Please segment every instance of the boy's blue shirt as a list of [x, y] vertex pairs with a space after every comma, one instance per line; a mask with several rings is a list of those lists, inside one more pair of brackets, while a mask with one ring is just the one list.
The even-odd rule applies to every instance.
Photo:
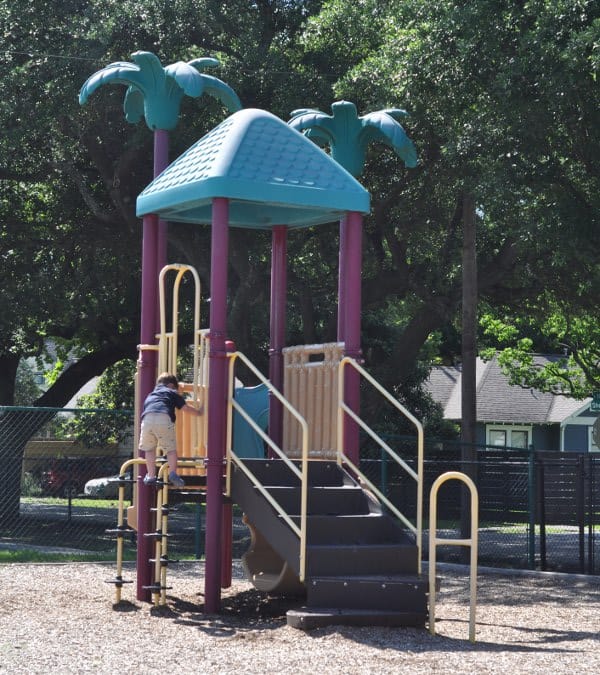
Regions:
[[143, 419], [146, 414], [151, 413], [164, 413], [168, 414], [173, 422], [175, 422], [175, 408], [180, 409], [186, 404], [185, 399], [176, 391], [165, 385], [157, 385], [153, 391], [146, 397], [141, 418]]

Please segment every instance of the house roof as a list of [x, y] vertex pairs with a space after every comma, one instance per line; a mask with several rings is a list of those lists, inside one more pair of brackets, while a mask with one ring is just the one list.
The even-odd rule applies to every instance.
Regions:
[[[485, 362], [478, 357], [476, 367], [477, 409], [477, 421], [489, 423], [538, 424], [559, 423], [581, 409], [585, 402], [565, 396], [542, 392], [538, 390], [509, 384], [508, 379], [503, 373], [495, 356], [491, 361]], [[432, 398], [442, 406], [445, 419], [461, 420], [461, 384], [462, 366], [434, 366], [425, 385]], [[535, 355], [534, 361], [541, 364], [555, 358], [551, 355]]]
[[166, 220], [195, 223], [210, 223], [212, 216], [212, 199], [219, 197], [229, 199], [229, 224], [233, 226], [268, 230], [273, 226], [303, 227], [336, 221], [348, 211], [368, 213], [370, 208], [370, 195], [359, 182], [314, 143], [269, 112], [256, 109], [244, 109], [233, 114], [194, 144], [146, 187], [137, 199], [137, 215], [157, 214]]

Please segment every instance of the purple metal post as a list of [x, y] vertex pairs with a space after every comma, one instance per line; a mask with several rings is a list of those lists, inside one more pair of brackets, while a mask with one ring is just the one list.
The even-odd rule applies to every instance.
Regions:
[[[269, 378], [271, 382], [279, 391], [283, 393], [283, 357], [282, 350], [285, 345], [286, 323], [287, 269], [287, 227], [283, 225], [273, 226], [272, 234], [271, 287], [270, 310], [270, 338], [269, 361]], [[273, 396], [270, 398], [269, 417], [269, 435], [277, 445], [281, 448], [283, 436], [283, 409], [280, 401]]]
[[[360, 362], [361, 358], [361, 276], [362, 254], [362, 215], [357, 212], [348, 212], [346, 222], [345, 244], [344, 248], [345, 260], [344, 334], [345, 346], [344, 354], [353, 358]], [[354, 412], [358, 413], [360, 406], [360, 374], [352, 368], [346, 368], [345, 385], [345, 402]], [[357, 424], [346, 416], [344, 427], [344, 444], [345, 452], [349, 459], [357, 465], [359, 461], [359, 429]]]
[[[154, 130], [154, 152], [153, 173], [154, 179], [166, 169], [169, 164], [169, 132], [161, 129]], [[158, 283], [159, 274], [162, 269], [167, 263], [167, 237], [168, 223], [159, 219], [158, 228], [157, 255], [157, 272], [156, 279]]]
[[220, 611], [221, 598], [220, 594], [221, 574], [221, 533], [223, 498], [223, 462], [226, 446], [227, 401], [226, 311], [227, 302], [228, 220], [228, 200], [223, 198], [214, 198], [212, 205], [211, 279], [209, 376], [207, 460], [207, 504], [205, 546], [206, 563], [205, 568], [205, 613], [216, 613]]
[[346, 229], [347, 219], [344, 215], [340, 220], [339, 231], [339, 259], [338, 282], [338, 306], [337, 329], [337, 338], [338, 342], [344, 342], [345, 320], [345, 311], [346, 293], [345, 289], [346, 279], [346, 258], [347, 254], [346, 247]]
[[[154, 345], [159, 328], [158, 293], [158, 283], [160, 271], [167, 263], [167, 222], [160, 220], [156, 215], [152, 214], [143, 218], [142, 271], [141, 333], [141, 344]], [[142, 464], [138, 476], [137, 531], [138, 535], [137, 558], [137, 598], [142, 601], [151, 601], [151, 590], [142, 587], [152, 584], [154, 567], [150, 560], [153, 553], [153, 544], [149, 537], [144, 536], [152, 528], [151, 502], [155, 491], [143, 485], [142, 479], [147, 471]], [[157, 355], [155, 351], [143, 350], [140, 355], [139, 396], [142, 403], [154, 387], [157, 373]], [[154, 148], [153, 177], [155, 178], [168, 166], [169, 134], [164, 130], [154, 130]]]
[[[141, 335], [140, 340], [142, 345], [150, 345], [155, 343], [155, 336], [158, 319], [157, 286], [157, 249], [158, 217], [151, 213], [143, 218], [141, 310]], [[153, 574], [153, 566], [150, 561], [153, 551], [153, 544], [149, 537], [144, 536], [152, 527], [150, 504], [154, 491], [143, 484], [142, 478], [146, 473], [146, 467], [140, 464], [138, 478], [137, 527], [138, 538], [137, 553], [137, 600], [144, 601], [151, 601], [151, 590], [143, 587], [152, 584]], [[140, 370], [139, 381], [139, 395], [142, 402], [155, 385], [157, 362], [157, 355], [155, 351], [141, 349], [139, 357]]]

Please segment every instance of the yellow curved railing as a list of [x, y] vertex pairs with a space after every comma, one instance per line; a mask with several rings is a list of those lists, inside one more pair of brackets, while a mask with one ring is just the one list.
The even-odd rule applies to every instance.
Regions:
[[[430, 494], [429, 551], [429, 628], [431, 635], [435, 634], [436, 580], [436, 553], [437, 545], [470, 546], [470, 605], [469, 638], [471, 642], [475, 642], [476, 593], [477, 579], [478, 516], [478, 494], [477, 489], [472, 479], [462, 472], [450, 471], [439, 476], [433, 483]], [[469, 488], [471, 500], [471, 537], [467, 539], [437, 538], [437, 493], [443, 483], [453, 479], [460, 480]]]
[[[229, 363], [229, 378], [227, 424], [226, 477], [226, 496], [231, 497], [231, 465], [233, 461], [245, 473], [265, 498], [299, 538], [300, 542], [299, 573], [300, 581], [304, 582], [306, 571], [307, 511], [308, 493], [308, 426], [304, 418], [284, 397], [260, 371], [240, 352], [228, 353]], [[232, 420], [234, 408], [250, 426], [301, 481], [301, 492], [300, 527], [296, 524], [244, 463], [243, 459], [238, 457], [232, 450]], [[301, 466], [300, 470], [246, 412], [234, 398], [234, 370], [235, 364], [238, 359], [266, 386], [271, 394], [276, 397], [297, 421], [301, 428], [302, 434], [302, 447]]]
[[[156, 336], [158, 343], [158, 374], [165, 372], [178, 373], [179, 331], [179, 300], [181, 283], [186, 274], [190, 274], [194, 282], [193, 338], [193, 379], [191, 384], [185, 384], [183, 391], [191, 393], [193, 402], [196, 407], [207, 407], [207, 397], [208, 385], [206, 355], [208, 330], [200, 330], [201, 281], [196, 269], [186, 264], [174, 263], [162, 267], [159, 276], [159, 303], [160, 331]], [[176, 422], [177, 446], [182, 449], [183, 458], [191, 458], [205, 453], [207, 432], [204, 416], [187, 420], [179, 416]], [[167, 323], [166, 282], [169, 272], [175, 272], [172, 287], [171, 312], [171, 325], [169, 331]], [[195, 472], [186, 470], [186, 474]]]
[[[159, 341], [159, 355], [158, 372], [168, 372], [177, 373], [179, 300], [179, 288], [184, 275], [189, 272], [193, 276], [195, 288], [194, 311], [194, 325], [193, 329], [194, 339], [193, 372], [197, 374], [198, 370], [200, 323], [200, 312], [201, 284], [199, 276], [195, 268], [184, 264], [174, 263], [164, 266], [161, 270], [159, 276], [159, 300], [160, 322], [160, 333], [156, 336]], [[172, 314], [171, 331], [167, 331], [166, 320], [166, 300], [165, 296], [166, 276], [170, 271], [176, 271], [176, 276], [173, 283], [172, 298]], [[197, 401], [197, 382], [194, 382], [193, 398]]]
[[[339, 465], [344, 463], [350, 466], [355, 475], [359, 477], [360, 482], [366, 484], [381, 502], [414, 533], [418, 552], [418, 572], [421, 573], [422, 548], [423, 476], [424, 434], [422, 424], [365, 370], [352, 357], [344, 357], [340, 362], [338, 374], [338, 436], [337, 459]], [[417, 498], [416, 523], [411, 522], [360, 470], [343, 452], [343, 437], [344, 415], [347, 415], [378, 443], [381, 448], [414, 479], [417, 485]], [[417, 433], [417, 471], [415, 471], [375, 432], [344, 402], [344, 389], [345, 369], [348, 365], [353, 368], [416, 427]]]

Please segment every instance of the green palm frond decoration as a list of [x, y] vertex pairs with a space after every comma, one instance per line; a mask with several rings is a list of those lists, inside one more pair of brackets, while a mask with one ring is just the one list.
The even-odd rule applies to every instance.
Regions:
[[359, 117], [355, 104], [345, 101], [340, 101], [332, 104], [332, 116], [315, 109], [299, 109], [292, 112], [292, 116], [288, 123], [292, 128], [304, 133], [321, 147], [330, 146], [332, 158], [356, 178], [362, 173], [366, 159], [367, 145], [372, 142], [381, 142], [391, 147], [403, 161], [406, 167], [413, 168], [418, 164], [416, 149], [413, 143], [408, 137], [398, 120], [409, 116], [406, 111], [399, 109], [387, 109], [378, 111]]
[[177, 62], [163, 68], [159, 59], [152, 52], [138, 51], [132, 54], [133, 63], [125, 62], [115, 62], [91, 75], [81, 88], [79, 95], [79, 103], [84, 105], [96, 89], [105, 84], [122, 84], [127, 86], [123, 107], [127, 121], [134, 124], [144, 118], [148, 127], [154, 131], [158, 129], [169, 131], [175, 128], [179, 117], [181, 102], [184, 95], [196, 98], [206, 93], [218, 99], [229, 111], [234, 112], [242, 107], [237, 95], [231, 87], [217, 78], [200, 72], [204, 69], [218, 65], [218, 60], [210, 57], [198, 58], [188, 62]]

